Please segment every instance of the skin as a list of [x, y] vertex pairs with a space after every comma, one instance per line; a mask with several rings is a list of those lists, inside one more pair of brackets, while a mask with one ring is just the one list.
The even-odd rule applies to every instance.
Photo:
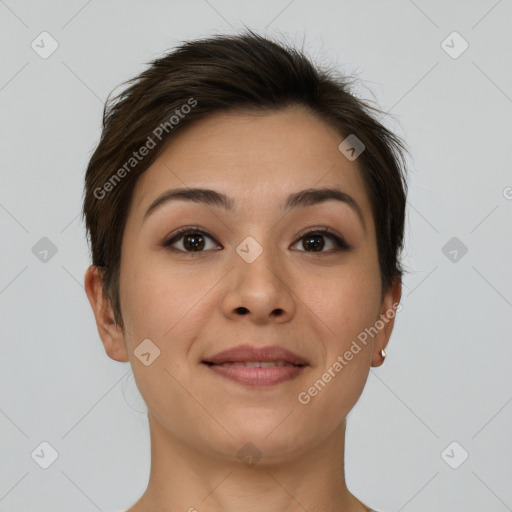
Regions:
[[[102, 279], [93, 265], [86, 270], [85, 287], [106, 353], [115, 361], [130, 362], [139, 389], [147, 405], [151, 440], [151, 470], [147, 490], [129, 511], [237, 511], [308, 512], [365, 511], [371, 509], [351, 494], [345, 483], [344, 464], [345, 418], [362, 394], [370, 368], [382, 365], [381, 350], [387, 345], [393, 328], [393, 318], [388, 321], [335, 377], [306, 405], [299, 402], [298, 394], [309, 389], [361, 333], [400, 301], [401, 283], [399, 279], [382, 300], [374, 220], [357, 161], [350, 161], [337, 149], [343, 137], [318, 117], [296, 106], [272, 113], [217, 113], [178, 132], [152, 166], [138, 179], [130, 207], [121, 250], [120, 294], [125, 331], [114, 324], [111, 305], [103, 299]], [[201, 363], [202, 359], [245, 342], [256, 346], [281, 345], [307, 359], [310, 365], [295, 379], [264, 388], [252, 388], [217, 375]], [[154, 199], [166, 190], [180, 187], [209, 187], [235, 198], [236, 212], [196, 202], [175, 201], [158, 209], [143, 222], [144, 213]], [[279, 206], [291, 192], [334, 185], [352, 196], [361, 207], [366, 229], [349, 205], [334, 200], [281, 213]], [[173, 243], [176, 251], [161, 246], [180, 226], [197, 225], [208, 234], [203, 252], [190, 256], [182, 238]], [[334, 243], [325, 235], [323, 252], [315, 252], [305, 244], [304, 233], [325, 224], [343, 237], [353, 250], [333, 252]], [[262, 255], [249, 264], [234, 249], [250, 235], [263, 247]], [[160, 356], [146, 367], [133, 353], [144, 339], [149, 339], [160, 349]], [[252, 467], [241, 462], [236, 454], [249, 440], [262, 455]]]

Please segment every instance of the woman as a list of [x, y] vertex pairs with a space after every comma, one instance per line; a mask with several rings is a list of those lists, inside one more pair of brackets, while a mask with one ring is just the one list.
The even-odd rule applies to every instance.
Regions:
[[402, 248], [407, 187], [402, 142], [371, 115], [379, 111], [351, 95], [346, 78], [315, 68], [302, 53], [249, 32], [238, 36], [220, 36], [188, 42], [154, 62], [105, 108], [102, 138], [87, 167], [83, 213], [90, 238], [92, 262], [85, 275], [85, 287], [106, 353], [115, 361], [130, 362], [139, 391], [147, 404], [151, 443], [151, 470], [147, 490], [128, 511], [371, 511], [346, 488], [344, 468], [345, 418], [361, 395], [370, 369], [383, 363], [401, 293], [402, 268], [399, 259]]

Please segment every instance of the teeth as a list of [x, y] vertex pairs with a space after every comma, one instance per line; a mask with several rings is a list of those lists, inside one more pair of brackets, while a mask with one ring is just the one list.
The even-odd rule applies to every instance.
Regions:
[[220, 366], [238, 366], [252, 368], [262, 367], [263, 368], [275, 367], [294, 366], [293, 364], [283, 361], [267, 361], [263, 362], [228, 362], [220, 364]]

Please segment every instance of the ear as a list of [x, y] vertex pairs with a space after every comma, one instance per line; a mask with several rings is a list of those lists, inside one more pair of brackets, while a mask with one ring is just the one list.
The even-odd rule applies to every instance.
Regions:
[[401, 277], [397, 277], [390, 289], [383, 298], [379, 314], [379, 319], [381, 320], [376, 327], [380, 326], [374, 340], [374, 349], [372, 357], [372, 362], [371, 366], [376, 367], [383, 365], [384, 359], [381, 354], [381, 350], [387, 346], [393, 329], [397, 306], [399, 309], [399, 305], [402, 289], [402, 282]]
[[87, 296], [93, 311], [95, 318], [98, 332], [108, 356], [112, 359], [121, 362], [127, 362], [129, 359], [122, 329], [114, 322], [114, 315], [111, 302], [105, 297], [103, 279], [99, 268], [91, 264], [86, 271], [84, 279], [84, 284]]

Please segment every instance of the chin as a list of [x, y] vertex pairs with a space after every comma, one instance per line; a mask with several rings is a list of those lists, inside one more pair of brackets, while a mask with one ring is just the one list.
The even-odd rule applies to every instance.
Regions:
[[318, 432], [311, 436], [302, 428], [293, 431], [290, 427], [297, 427], [299, 423], [287, 424], [283, 419], [287, 416], [282, 414], [269, 418], [267, 422], [261, 420], [253, 422], [245, 420], [239, 423], [231, 422], [229, 430], [233, 437], [224, 436], [212, 445], [212, 438], [204, 440], [217, 452], [217, 456], [233, 459], [233, 455], [244, 464], [245, 457], [252, 461], [257, 460], [258, 467], [268, 464], [273, 465], [291, 460], [313, 447]]

